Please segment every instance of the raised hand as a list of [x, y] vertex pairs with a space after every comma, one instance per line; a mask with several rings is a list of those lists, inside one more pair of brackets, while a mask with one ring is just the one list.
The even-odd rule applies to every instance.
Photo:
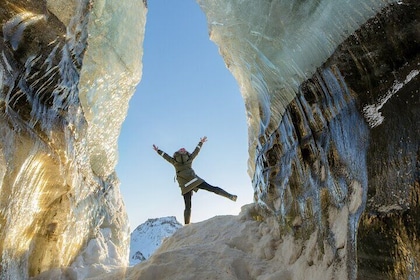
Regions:
[[153, 149], [156, 151], [158, 151], [158, 147], [154, 144], [153, 145]]
[[200, 141], [202, 143], [206, 142], [207, 141], [207, 137], [205, 136], [201, 138]]

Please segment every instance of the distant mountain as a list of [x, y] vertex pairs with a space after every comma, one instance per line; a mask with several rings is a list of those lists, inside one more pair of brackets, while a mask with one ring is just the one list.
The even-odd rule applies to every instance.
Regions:
[[135, 265], [149, 258], [152, 253], [159, 247], [165, 238], [170, 236], [178, 229], [183, 226], [176, 219], [173, 215], [169, 217], [165, 217], [152, 219], [149, 219], [144, 223], [140, 225], [131, 233], [130, 250], [130, 266]]

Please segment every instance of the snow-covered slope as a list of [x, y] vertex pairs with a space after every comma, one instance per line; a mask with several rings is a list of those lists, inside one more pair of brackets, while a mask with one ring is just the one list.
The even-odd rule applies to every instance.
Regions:
[[[150, 258], [133, 267], [114, 270], [108, 274], [95, 277], [88, 280], [112, 280], [116, 279], [137, 280], [152, 280], [156, 279], [163, 280], [207, 279], [218, 280], [275, 280], [284, 279], [291, 280], [314, 279], [318, 280], [331, 279], [348, 279], [344, 267], [347, 260], [342, 255], [345, 250], [333, 251], [326, 240], [322, 245], [321, 250], [317, 243], [317, 236], [319, 232], [314, 232], [308, 240], [297, 240], [290, 234], [282, 234], [276, 217], [264, 218], [260, 215], [258, 204], [250, 204], [242, 207], [241, 213], [237, 216], [217, 216], [205, 221], [183, 227], [163, 242]], [[341, 215], [337, 215], [331, 219], [332, 225], [340, 229], [344, 220]], [[342, 257], [334, 263], [335, 253]]]
[[130, 252], [130, 265], [134, 265], [149, 258], [152, 253], [159, 247], [164, 239], [172, 235], [178, 229], [183, 226], [178, 222], [174, 216], [168, 216], [170, 217], [165, 217], [153, 219], [149, 219], [144, 223], [140, 225], [131, 233]]

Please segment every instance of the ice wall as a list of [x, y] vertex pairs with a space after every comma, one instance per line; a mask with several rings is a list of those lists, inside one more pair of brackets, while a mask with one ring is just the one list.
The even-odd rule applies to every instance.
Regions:
[[[256, 201], [267, 214], [277, 216], [282, 234], [304, 242], [317, 232], [320, 258], [330, 250], [335, 256], [330, 265], [338, 271], [346, 270], [348, 279], [356, 279], [358, 257], [362, 268], [359, 272], [362, 280], [377, 274], [381, 278], [403, 279], [419, 277], [419, 228], [415, 218], [419, 210], [419, 141], [418, 54], [419, 48], [418, 1], [385, 1], [379, 0], [357, 1], [256, 1], [248, 0], [217, 1], [197, 0], [207, 16], [211, 38], [218, 46], [227, 66], [238, 81], [246, 104], [249, 128], [249, 172], [253, 179]], [[385, 250], [378, 249], [380, 241], [387, 246]], [[391, 233], [386, 239], [382, 238], [389, 228]], [[380, 264], [384, 258], [387, 264]]]
[[127, 113], [128, 103], [141, 76], [141, 62], [143, 51], [143, 41], [146, 16], [143, 0], [135, 0], [116, 3], [109, 1], [96, 1], [92, 7], [92, 18], [88, 23], [89, 37], [88, 46], [83, 60], [84, 66], [81, 70], [80, 84], [79, 88], [80, 92], [79, 97], [88, 126], [87, 137], [90, 150], [90, 162], [93, 170], [97, 175], [106, 176], [113, 172], [118, 159], [117, 144], [117, 139], [120, 133], [120, 127]]
[[[218, 0], [214, 1], [198, 0], [208, 19], [210, 37], [218, 46], [227, 66], [239, 83], [242, 94], [246, 102], [248, 118], [250, 129], [250, 148], [257, 146], [259, 135], [272, 133], [277, 127], [287, 106], [295, 97], [302, 82], [312, 76], [317, 68], [321, 66], [343, 40], [384, 7], [393, 1], [372, 0], [364, 1], [329, 0], [317, 1], [228, 1]], [[254, 153], [252, 150], [250, 156], [251, 173], [253, 173]]]
[[[119, 190], [119, 183], [114, 170], [117, 158], [116, 139], [119, 133], [121, 123], [125, 117], [128, 101], [141, 75], [141, 61], [146, 9], [144, 1], [125, 1], [121, 2], [76, 0], [68, 1], [15, 1], [0, 2], [1, 35], [0, 46], [0, 105], [2, 118], [0, 125], [0, 279], [27, 279], [49, 270], [55, 271], [55, 276], [65, 275], [71, 278], [85, 278], [93, 271], [106, 270], [105, 266], [125, 266], [128, 262], [129, 227], [124, 205]], [[69, 267], [64, 273], [60, 267]]]

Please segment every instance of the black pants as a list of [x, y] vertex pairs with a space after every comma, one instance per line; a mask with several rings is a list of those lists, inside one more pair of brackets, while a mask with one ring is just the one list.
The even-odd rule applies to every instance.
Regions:
[[[224, 190], [218, 187], [213, 186], [207, 183], [208, 182], [202, 182], [197, 188], [206, 190], [222, 196], [227, 198], [231, 198], [233, 196]], [[193, 191], [191, 191], [187, 193], [183, 194], [185, 206], [184, 215], [184, 221], [185, 225], [190, 223], [191, 211], [191, 199]]]

